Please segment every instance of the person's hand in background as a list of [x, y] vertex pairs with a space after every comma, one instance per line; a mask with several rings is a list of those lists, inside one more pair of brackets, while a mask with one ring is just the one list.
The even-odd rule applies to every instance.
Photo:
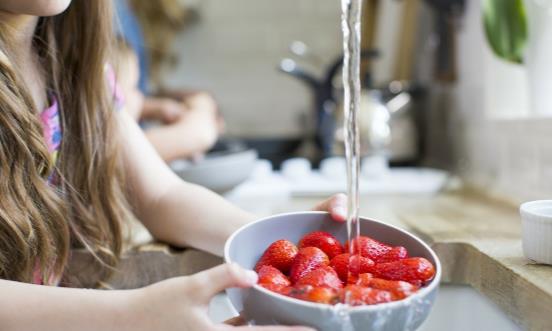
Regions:
[[161, 97], [151, 97], [147, 96], [144, 101], [143, 110], [141, 115], [140, 120], [158, 121], [164, 124], [170, 124], [178, 120], [183, 112], [185, 111], [184, 106], [180, 101], [169, 98]]
[[142, 118], [146, 120], [157, 120], [163, 124], [146, 130], [147, 137], [165, 161], [170, 161], [181, 158], [197, 158], [213, 146], [224, 128], [224, 123], [218, 111], [216, 101], [207, 93], [199, 92], [183, 93], [176, 97], [168, 98], [159, 98], [153, 101], [146, 101], [146, 105]]

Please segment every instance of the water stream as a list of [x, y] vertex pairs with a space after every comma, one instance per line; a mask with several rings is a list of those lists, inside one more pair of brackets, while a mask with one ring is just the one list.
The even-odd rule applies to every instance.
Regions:
[[[342, 14], [343, 48], [344, 53], [343, 70], [344, 102], [344, 120], [345, 144], [347, 171], [347, 188], [348, 202], [347, 231], [351, 258], [354, 253], [353, 239], [360, 235], [358, 218], [359, 208], [359, 181], [360, 155], [360, 140], [358, 124], [358, 117], [361, 93], [360, 72], [361, 38], [361, 14], [362, 0], [342, 0]], [[359, 262], [360, 258], [355, 260]]]

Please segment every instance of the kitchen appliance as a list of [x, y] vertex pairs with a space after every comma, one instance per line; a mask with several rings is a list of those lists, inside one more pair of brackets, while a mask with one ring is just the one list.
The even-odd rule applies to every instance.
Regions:
[[[339, 56], [338, 58], [331, 62], [322, 75], [318, 77], [311, 72], [308, 72], [298, 65], [296, 61], [290, 58], [286, 58], [282, 60], [279, 66], [279, 70], [296, 78], [303, 82], [312, 90], [314, 102], [313, 103], [315, 130], [314, 135], [306, 139], [312, 138], [319, 150], [318, 155], [314, 161], [317, 163], [322, 159], [333, 155], [333, 150], [335, 126], [335, 116], [337, 108], [337, 91], [334, 84], [336, 76], [340, 71], [343, 61], [343, 56]], [[376, 57], [379, 54], [377, 50], [362, 51], [361, 58], [368, 59]], [[294, 51], [295, 55], [307, 54], [305, 52]], [[293, 43], [290, 49], [294, 50]]]
[[[425, 107], [425, 89], [419, 86], [406, 81], [394, 81], [385, 86], [379, 87], [373, 87], [371, 80], [371, 75], [368, 71], [365, 77], [363, 87], [363, 98], [360, 117], [365, 119], [364, 131], [361, 127], [361, 137], [371, 137], [365, 142], [365, 147], [375, 143], [380, 150], [385, 148], [385, 153], [392, 165], [418, 165], [424, 152], [423, 122]], [[313, 73], [306, 70], [291, 58], [286, 58], [281, 61], [279, 70], [299, 79], [311, 88], [314, 97], [313, 108], [314, 112], [315, 131], [313, 135], [306, 138], [315, 140], [319, 155], [312, 161], [316, 168], [322, 159], [336, 155], [343, 155], [342, 104], [342, 87], [340, 79], [343, 57], [340, 56], [329, 65], [320, 78]], [[295, 56], [302, 56], [307, 53], [309, 58], [316, 58], [304, 43], [295, 41], [290, 48]], [[380, 53], [376, 50], [362, 51], [362, 57], [364, 61], [377, 58]], [[374, 153], [374, 148], [364, 148], [363, 155]], [[378, 116], [374, 117], [373, 109], [385, 109], [378, 112]], [[372, 121], [377, 118], [379, 124]], [[387, 134], [383, 128], [387, 127]]]

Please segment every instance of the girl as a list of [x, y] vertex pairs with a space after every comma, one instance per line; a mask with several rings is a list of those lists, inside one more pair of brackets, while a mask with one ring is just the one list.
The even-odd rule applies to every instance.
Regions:
[[[226, 325], [213, 325], [206, 316], [207, 303], [214, 294], [228, 287], [250, 286], [256, 282], [256, 274], [233, 265], [223, 265], [192, 276], [175, 278], [141, 289], [125, 291], [101, 291], [36, 285], [67, 285], [65, 271], [70, 248], [85, 248], [107, 267], [114, 267], [121, 252], [122, 221], [136, 215], [156, 238], [174, 245], [190, 246], [217, 254], [221, 253], [224, 241], [232, 232], [253, 218], [209, 191], [180, 181], [156, 154], [127, 112], [114, 111], [114, 88], [107, 83], [106, 66], [112, 36], [110, 0], [0, 0], [0, 329], [4, 331], [125, 330], [141, 331], [166, 330], [223, 330], [233, 328]], [[330, 211], [336, 220], [344, 220], [344, 196], [339, 196], [322, 203], [317, 209]], [[283, 327], [257, 327], [249, 330], [289, 330]]]

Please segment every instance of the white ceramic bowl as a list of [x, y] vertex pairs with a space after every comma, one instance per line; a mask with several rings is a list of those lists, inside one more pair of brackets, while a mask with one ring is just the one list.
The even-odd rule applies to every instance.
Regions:
[[174, 172], [185, 181], [203, 186], [214, 191], [221, 193], [228, 191], [243, 182], [250, 176], [254, 169], [258, 156], [255, 150], [250, 149], [246, 150], [233, 152], [218, 152], [210, 154], [196, 164], [183, 160], [174, 161], [170, 165]]
[[[435, 253], [423, 241], [401, 229], [378, 221], [362, 218], [360, 223], [361, 233], [392, 245], [401, 245], [407, 248], [411, 256], [425, 257], [436, 266], [436, 276], [428, 285], [404, 300], [376, 305], [355, 307], [333, 306], [297, 300], [267, 290], [257, 285], [249, 289], [228, 289], [227, 293], [236, 311], [240, 312], [250, 322], [261, 325], [274, 324], [311, 326], [321, 331], [333, 331], [337, 330], [356, 331], [364, 330], [393, 331], [414, 330], [426, 319], [435, 300], [441, 275], [441, 266]], [[284, 238], [296, 243], [303, 235], [312, 231], [322, 230], [331, 233], [344, 243], [346, 236], [346, 225], [332, 221], [326, 212], [299, 212], [272, 216], [249, 224], [236, 231], [226, 242], [224, 255], [226, 262], [236, 262], [245, 268], [252, 269], [264, 250], [274, 241]]]
[[520, 212], [522, 219], [522, 244], [524, 253], [527, 258], [540, 263], [552, 264], [552, 200], [539, 200], [525, 203], [521, 205]]

